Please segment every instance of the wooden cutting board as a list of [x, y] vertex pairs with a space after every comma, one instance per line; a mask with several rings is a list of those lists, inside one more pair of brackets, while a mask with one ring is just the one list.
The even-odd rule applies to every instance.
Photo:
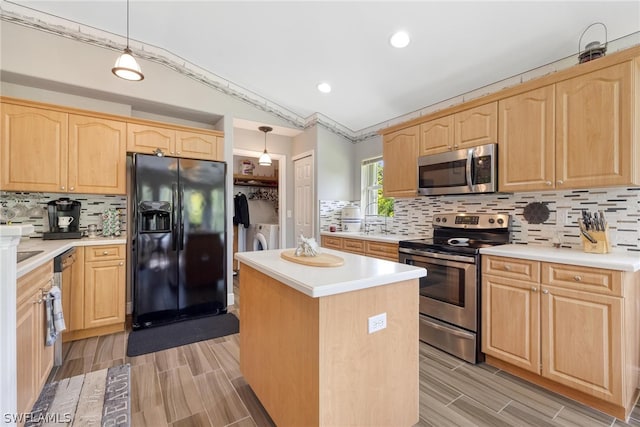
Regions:
[[340, 266], [344, 264], [344, 259], [338, 256], [322, 253], [316, 256], [295, 256], [295, 250], [282, 251], [280, 255], [283, 259], [293, 262], [301, 264], [310, 266], [323, 267], [335, 267]]

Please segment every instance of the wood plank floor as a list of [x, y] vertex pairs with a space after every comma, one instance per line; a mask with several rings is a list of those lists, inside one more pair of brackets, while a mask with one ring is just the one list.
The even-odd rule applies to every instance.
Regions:
[[[131, 363], [131, 399], [133, 427], [158, 426], [184, 427], [215, 426], [274, 426], [273, 422], [241, 375], [239, 368], [239, 334], [233, 335], [131, 358], [125, 356], [126, 332], [77, 341], [63, 346], [64, 361], [62, 366], [54, 369], [50, 377], [52, 381], [124, 363]], [[420, 342], [420, 426], [620, 426], [630, 425], [640, 427], [640, 407], [636, 407], [628, 424], [566, 398], [544, 390], [485, 364], [471, 365]]]

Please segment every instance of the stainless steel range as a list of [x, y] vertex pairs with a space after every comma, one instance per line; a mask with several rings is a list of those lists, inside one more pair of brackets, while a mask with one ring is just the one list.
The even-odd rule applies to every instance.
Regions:
[[480, 248], [509, 243], [510, 239], [509, 224], [510, 215], [498, 214], [463, 214], [433, 215], [433, 239], [399, 241], [399, 262], [427, 268], [427, 276], [420, 279], [420, 339], [471, 363], [476, 363], [482, 360], [480, 349]]

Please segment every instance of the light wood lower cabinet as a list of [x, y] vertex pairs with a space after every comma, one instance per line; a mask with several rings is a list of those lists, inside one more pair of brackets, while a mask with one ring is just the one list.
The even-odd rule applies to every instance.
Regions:
[[18, 413], [29, 413], [53, 366], [53, 346], [45, 346], [46, 324], [46, 305], [43, 298], [48, 292], [52, 284], [53, 276], [53, 267], [52, 262], [39, 267], [20, 278], [17, 283], [17, 329], [16, 333], [17, 367], [17, 405]]
[[638, 336], [640, 332], [638, 312], [640, 273], [634, 273], [492, 256], [482, 256], [482, 350], [487, 356], [487, 362], [622, 419], [628, 416], [638, 396], [640, 356]]
[[323, 235], [321, 238], [321, 246], [337, 250], [384, 259], [398, 262], [398, 243], [381, 242], [362, 239], [340, 237], [336, 236], [329, 236]]
[[63, 336], [63, 341], [70, 341], [108, 334], [124, 330], [125, 324], [125, 298], [126, 284], [125, 245], [105, 245], [81, 247], [76, 248], [78, 270], [69, 277], [71, 291], [66, 302], [68, 306], [65, 310], [65, 319], [71, 319], [70, 328]]

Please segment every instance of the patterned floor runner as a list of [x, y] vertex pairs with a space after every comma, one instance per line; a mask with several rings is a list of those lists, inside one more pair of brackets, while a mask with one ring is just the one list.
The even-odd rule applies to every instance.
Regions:
[[46, 384], [32, 410], [28, 421], [24, 426], [46, 426], [50, 425], [65, 426], [108, 426], [129, 427], [131, 418], [129, 389], [130, 379], [130, 366], [126, 364], [81, 375]]

